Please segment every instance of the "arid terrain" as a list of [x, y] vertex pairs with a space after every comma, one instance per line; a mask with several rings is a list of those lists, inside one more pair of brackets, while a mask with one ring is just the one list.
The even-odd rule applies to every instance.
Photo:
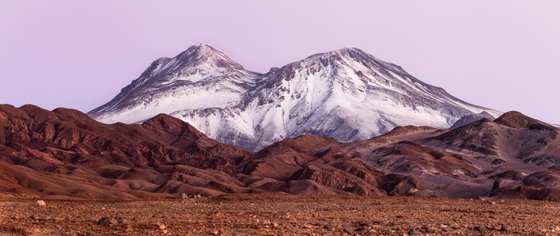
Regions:
[[307, 195], [417, 196], [421, 197], [468, 198], [489, 197], [560, 201], [560, 139], [557, 128], [517, 112], [509, 112], [494, 120], [483, 119], [452, 129], [440, 129], [412, 126], [398, 127], [384, 135], [353, 143], [340, 143], [329, 137], [307, 135], [282, 140], [255, 153], [211, 139], [183, 121], [167, 115], [161, 114], [139, 124], [102, 124], [76, 110], [61, 108], [49, 111], [30, 105], [18, 108], [8, 105], [0, 105], [0, 192], [25, 194], [47, 199], [134, 200], [173, 198], [188, 195], [216, 196], [237, 193], [269, 193]]
[[104, 202], [100, 201], [64, 201], [46, 200], [46, 206], [38, 206], [36, 200], [9, 197], [4, 197], [0, 202], [0, 235], [556, 235], [560, 234], [560, 204], [548, 201], [464, 199], [459, 200], [411, 197], [307, 196], [249, 194], [251, 195], [229, 195], [207, 198], [195, 198], [149, 201]]

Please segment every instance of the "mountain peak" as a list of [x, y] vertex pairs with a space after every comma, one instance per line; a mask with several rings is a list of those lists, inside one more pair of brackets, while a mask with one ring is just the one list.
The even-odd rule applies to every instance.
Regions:
[[455, 129], [477, 121], [485, 119], [489, 121], [494, 119], [496, 118], [489, 113], [485, 111], [484, 111], [480, 113], [467, 114], [469, 115], [467, 115], [462, 117], [452, 125], [451, 129]]
[[204, 43], [200, 43], [198, 46], [198, 47], [203, 48], [207, 48], [214, 49], [211, 45]]
[[223, 54], [221, 51], [215, 48], [208, 44], [202, 43], [198, 45], [192, 45], [186, 50], [196, 52], [199, 54]]
[[312, 55], [299, 62], [309, 62], [314, 63], [318, 61], [324, 66], [328, 64], [352, 64], [352, 66], [359, 65], [370, 68], [383, 68], [383, 70], [392, 70], [396, 72], [403, 73], [407, 73], [400, 66], [381, 60], [366, 52], [358, 48], [354, 47], [347, 47], [339, 49]]
[[513, 128], [529, 128], [535, 125], [543, 126], [546, 127], [553, 128], [552, 126], [546, 123], [527, 116], [517, 111], [511, 111], [505, 113], [501, 116], [497, 118], [494, 122], [503, 125]]
[[336, 58], [340, 59], [343, 57], [351, 57], [357, 55], [363, 55], [372, 56], [359, 49], [360, 48], [350, 47], [346, 47], [344, 48], [343, 48], [326, 52], [314, 54], [306, 58], [307, 59], [322, 58]]
[[174, 58], [180, 61], [185, 66], [207, 66], [220, 68], [243, 69], [242, 65], [236, 62], [221, 51], [207, 44], [202, 43], [200, 44], [191, 46], [186, 50]]
[[164, 130], [166, 133], [175, 134], [176, 136], [183, 135], [188, 132], [191, 136], [204, 139], [207, 139], [206, 135], [203, 134], [195, 128], [189, 124], [175, 117], [165, 114], [159, 114], [147, 120], [142, 123], [142, 126], [154, 130]]
[[364, 51], [358, 48], [354, 47], [345, 47], [337, 50], [332, 51], [334, 52], [347, 54], [350, 53], [365, 53]]

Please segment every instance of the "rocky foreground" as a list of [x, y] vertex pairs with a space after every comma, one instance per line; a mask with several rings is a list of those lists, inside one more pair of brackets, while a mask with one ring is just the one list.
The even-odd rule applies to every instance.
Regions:
[[98, 201], [62, 201], [46, 200], [44, 205], [37, 204], [37, 200], [0, 196], [0, 235], [451, 235], [560, 235], [560, 203], [543, 201], [511, 200], [459, 200], [409, 197], [301, 196], [250, 194], [252, 195], [225, 195], [220, 197], [149, 201], [106, 202]]

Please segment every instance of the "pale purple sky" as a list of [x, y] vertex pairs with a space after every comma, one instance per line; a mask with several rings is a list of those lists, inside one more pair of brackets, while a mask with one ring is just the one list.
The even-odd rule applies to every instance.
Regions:
[[166, 1], [114, 0], [100, 1], [50, 0], [0, 0], [0, 103], [19, 105], [30, 103], [49, 109], [61, 106], [75, 108], [86, 112], [108, 101], [140, 74], [154, 60], [162, 56], [172, 57], [194, 44], [207, 43], [221, 50], [250, 70], [265, 72], [271, 67], [278, 67], [316, 53], [347, 47], [358, 47], [381, 59], [398, 64], [414, 76], [428, 83], [442, 87], [452, 94], [469, 102], [504, 111], [517, 110], [549, 122], [560, 123], [560, 0], [525, 1], [511, 0], [420, 1], [416, 0], [358, 1], [293, 0], [273, 1], [254, 0], [226, 1]]

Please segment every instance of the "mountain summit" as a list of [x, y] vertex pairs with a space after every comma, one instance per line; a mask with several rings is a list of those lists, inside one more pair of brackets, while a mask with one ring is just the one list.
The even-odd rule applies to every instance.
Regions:
[[398, 126], [411, 125], [447, 128], [465, 116], [485, 111], [494, 116], [499, 116], [499, 112], [462, 101], [447, 93], [444, 89], [427, 84], [417, 79], [398, 66], [378, 59], [358, 48], [346, 48], [314, 55], [262, 74], [248, 71], [219, 50], [204, 44], [191, 47], [173, 58], [161, 58], [153, 62], [144, 73], [121, 91], [112, 101], [88, 113], [94, 118], [105, 123], [121, 122], [137, 123], [161, 113], [166, 113], [188, 122], [208, 136], [223, 142], [256, 150], [281, 139], [307, 134], [328, 136], [343, 142], [365, 139], [387, 132]]
[[239, 64], [220, 51], [207, 44], [201, 44], [197, 46], [190, 46], [187, 50], [180, 54], [175, 58], [176, 60], [174, 65], [179, 66], [184, 68], [200, 66], [205, 66], [209, 67], [218, 68], [243, 69], [243, 67]]
[[160, 58], [153, 62], [140, 76], [129, 85], [122, 89], [118, 95], [106, 104], [89, 112], [92, 117], [107, 123], [119, 122], [130, 123], [136, 123], [150, 118], [160, 113], [169, 114], [176, 111], [188, 109], [198, 109], [212, 107], [225, 107], [237, 104], [241, 101], [241, 97], [246, 93], [248, 89], [254, 87], [259, 74], [244, 70], [242, 66], [221, 52], [208, 45], [202, 44], [198, 46], [192, 46], [173, 58]]

